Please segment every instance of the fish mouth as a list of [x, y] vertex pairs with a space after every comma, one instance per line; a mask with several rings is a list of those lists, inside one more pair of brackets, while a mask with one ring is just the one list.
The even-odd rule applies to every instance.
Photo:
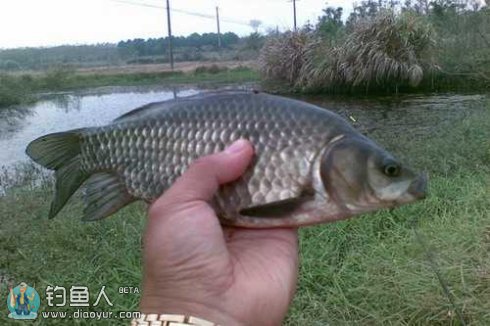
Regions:
[[416, 180], [413, 181], [410, 185], [408, 189], [408, 193], [417, 199], [422, 199], [426, 198], [427, 194], [427, 189], [428, 177], [427, 173], [424, 172], [418, 176]]

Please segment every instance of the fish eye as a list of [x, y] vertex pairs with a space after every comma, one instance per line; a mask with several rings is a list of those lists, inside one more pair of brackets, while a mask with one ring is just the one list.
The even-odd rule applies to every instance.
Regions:
[[401, 169], [400, 165], [394, 162], [390, 162], [386, 164], [385, 163], [383, 170], [384, 174], [387, 176], [392, 177], [396, 177], [400, 175]]

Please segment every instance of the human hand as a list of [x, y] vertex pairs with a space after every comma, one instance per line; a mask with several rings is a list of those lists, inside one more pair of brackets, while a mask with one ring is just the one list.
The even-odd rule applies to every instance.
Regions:
[[279, 325], [283, 321], [295, 291], [298, 266], [298, 242], [296, 229], [244, 229], [222, 228], [214, 211], [208, 203], [220, 185], [233, 181], [243, 173], [253, 157], [253, 149], [247, 141], [238, 140], [223, 152], [197, 159], [169, 190], [151, 205], [144, 240], [144, 278], [143, 293], [140, 304], [142, 312], [149, 314], [177, 314], [190, 315], [208, 320], [221, 325]]

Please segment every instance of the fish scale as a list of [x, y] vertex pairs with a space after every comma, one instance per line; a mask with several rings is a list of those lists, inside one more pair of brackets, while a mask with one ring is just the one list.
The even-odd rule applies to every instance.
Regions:
[[[221, 151], [235, 140], [242, 138], [247, 139], [254, 145], [255, 159], [244, 175], [234, 182], [221, 187], [212, 202], [223, 223], [247, 227], [290, 226], [322, 222], [320, 214], [342, 218], [350, 213], [338, 211], [342, 205], [333, 202], [318, 178], [323, 178], [319, 170], [327, 161], [326, 154], [336, 139], [358, 139], [360, 147], [367, 146], [373, 151], [382, 151], [370, 140], [360, 134], [336, 114], [306, 103], [261, 93], [243, 92], [223, 92], [215, 94], [199, 95], [191, 98], [150, 104], [122, 116], [109, 125], [44, 136], [29, 145], [27, 152], [35, 160], [65, 177], [69, 166], [77, 176], [72, 178], [79, 185], [67, 186], [57, 182], [57, 192], [49, 215], [56, 214], [70, 196], [63, 193], [73, 191], [87, 178], [88, 205], [85, 218], [91, 221], [107, 216], [134, 200], [140, 199], [151, 202], [168, 189], [196, 158]], [[66, 166], [55, 166], [48, 161], [50, 156], [66, 154]], [[115, 193], [110, 196], [103, 192], [109, 190]], [[54, 148], [58, 148], [58, 154], [54, 154]]]
[[[144, 159], [127, 162], [122, 173], [122, 177], [130, 195], [149, 201], [153, 200], [175, 181], [196, 157], [223, 150], [225, 146], [240, 138], [247, 138], [254, 144], [258, 159], [254, 170], [239, 180], [231, 187], [224, 188], [220, 191], [216, 200], [219, 211], [229, 216], [236, 207], [228, 207], [227, 202], [244, 207], [287, 198], [292, 191], [287, 188], [292, 186], [291, 176], [298, 183], [298, 171], [301, 177], [308, 172], [304, 165], [300, 167], [298, 157], [306, 156], [317, 149], [322, 144], [316, 140], [321, 136], [315, 130], [316, 120], [293, 118], [288, 110], [280, 110], [273, 121], [268, 121], [273, 117], [266, 111], [274, 109], [274, 103], [270, 106], [263, 105], [246, 107], [245, 103], [248, 99], [244, 97], [228, 104], [227, 110], [222, 110], [219, 105], [206, 105], [202, 107], [193, 104], [178, 106], [163, 113], [164, 120], [157, 119], [148, 121], [142, 127], [140, 121], [133, 121], [90, 130], [82, 145], [82, 152], [90, 153], [81, 163], [87, 173], [108, 170], [116, 170], [122, 162], [119, 153], [126, 152], [128, 146], [136, 146], [137, 152], [132, 155]], [[200, 132], [203, 121], [208, 129], [204, 132]], [[163, 174], [158, 172], [161, 166], [168, 167]], [[313, 133], [315, 137], [300, 137]]]

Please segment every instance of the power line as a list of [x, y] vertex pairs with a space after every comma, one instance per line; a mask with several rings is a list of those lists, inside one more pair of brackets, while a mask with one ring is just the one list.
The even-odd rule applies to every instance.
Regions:
[[[172, 8], [171, 7], [170, 11], [177, 13], [194, 16], [202, 18], [215, 20], [217, 16], [210, 14], [206, 14], [187, 10]], [[141, 2], [140, 1], [134, 2], [135, 1], [117, 0], [111, 0], [112, 2], [116, 2], [131, 5], [151, 8], [166, 9], [166, 7], [159, 5]], [[250, 27], [249, 22], [228, 18], [220, 17], [220, 21], [235, 24], [242, 25]]]
[[163, 6], [150, 4], [144, 3], [136, 2], [121, 0], [111, 0], [112, 2], [116, 2], [126, 4], [134, 5], [144, 7], [154, 8], [165, 9], [165, 7]]

